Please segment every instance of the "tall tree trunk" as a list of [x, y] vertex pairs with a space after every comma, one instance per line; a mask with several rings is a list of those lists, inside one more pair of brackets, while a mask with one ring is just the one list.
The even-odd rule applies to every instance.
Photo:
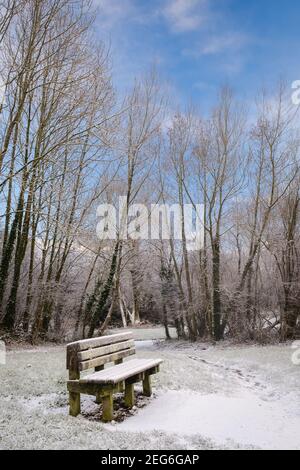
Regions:
[[93, 337], [95, 330], [100, 323], [104, 308], [110, 295], [112, 290], [114, 290], [114, 281], [118, 266], [119, 242], [117, 242], [115, 246], [112, 258], [111, 263], [109, 274], [106, 282], [101, 293], [94, 313], [92, 317], [89, 330], [88, 337]]
[[214, 338], [217, 342], [223, 339], [223, 329], [221, 320], [222, 316], [221, 307], [220, 282], [220, 241], [218, 237], [216, 237], [213, 242], [212, 248], [213, 252], [212, 262], [213, 262], [212, 272], [213, 296], [213, 324]]

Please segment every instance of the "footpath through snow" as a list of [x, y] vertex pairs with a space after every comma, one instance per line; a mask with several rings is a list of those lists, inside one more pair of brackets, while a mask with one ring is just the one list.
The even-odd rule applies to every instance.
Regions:
[[248, 391], [243, 392], [239, 396], [229, 397], [214, 394], [210, 395], [203, 395], [189, 391], [168, 391], [159, 393], [158, 397], [136, 415], [130, 418], [116, 426], [117, 430], [136, 432], [144, 432], [157, 430], [169, 433], [174, 433], [184, 435], [190, 435], [201, 434], [204, 438], [209, 438], [218, 444], [229, 445], [233, 442], [242, 446], [252, 446], [256, 448], [280, 450], [300, 449], [300, 415], [295, 417], [283, 409], [281, 401], [265, 402]]
[[246, 365], [239, 370], [223, 365], [223, 361], [211, 362], [201, 359], [210, 372], [213, 379], [217, 367], [223, 375], [224, 383], [232, 380], [233, 374], [237, 373], [239, 388], [229, 396], [221, 390], [217, 393], [206, 394], [194, 392], [190, 390], [170, 390], [157, 392], [157, 397], [146, 407], [142, 409], [134, 416], [115, 426], [107, 425], [107, 429], [131, 432], [143, 432], [160, 431], [184, 436], [199, 435], [210, 439], [217, 444], [228, 446], [232, 443], [245, 447], [251, 446], [255, 448], [281, 450], [295, 449], [300, 450], [300, 416], [299, 395], [293, 390], [286, 389], [284, 394], [266, 380], [258, 383], [253, 375], [251, 380]]

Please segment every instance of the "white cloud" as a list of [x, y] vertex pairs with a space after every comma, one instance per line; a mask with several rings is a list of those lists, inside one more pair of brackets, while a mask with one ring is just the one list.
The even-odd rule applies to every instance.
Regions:
[[101, 27], [110, 30], [119, 23], [134, 14], [135, 8], [132, 0], [93, 0], [93, 4], [97, 9], [98, 13], [97, 20]]
[[[199, 41], [191, 47], [184, 50], [183, 54], [197, 59], [202, 56], [206, 56], [222, 54], [231, 53], [232, 58], [237, 58], [237, 53], [241, 51], [250, 41], [250, 38], [245, 35], [238, 32], [232, 31], [227, 33], [219, 35], [212, 35], [204, 37]], [[233, 57], [232, 53], [235, 53]]]
[[245, 45], [249, 38], [239, 33], [231, 32], [225, 35], [215, 36], [208, 39], [206, 43], [201, 47], [199, 51], [200, 55], [213, 55], [221, 53], [225, 51], [232, 50], [239, 50]]
[[207, 0], [168, 0], [166, 5], [161, 12], [169, 24], [172, 30], [179, 33], [197, 30], [203, 23], [207, 16], [207, 8], [208, 4]]

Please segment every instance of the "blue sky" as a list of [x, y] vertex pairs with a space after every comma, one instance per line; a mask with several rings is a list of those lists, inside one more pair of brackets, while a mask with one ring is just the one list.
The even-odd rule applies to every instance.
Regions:
[[111, 42], [114, 80], [117, 87], [122, 91], [130, 87], [135, 76], [142, 74], [155, 63], [162, 79], [168, 86], [173, 99], [180, 105], [192, 101], [205, 111], [213, 104], [219, 85], [230, 84], [238, 95], [249, 101], [253, 99], [257, 90], [262, 87], [275, 86], [279, 79], [284, 77], [289, 83], [300, 78], [300, 2], [295, 0], [126, 0], [93, 0], [99, 9], [96, 24], [97, 36]]

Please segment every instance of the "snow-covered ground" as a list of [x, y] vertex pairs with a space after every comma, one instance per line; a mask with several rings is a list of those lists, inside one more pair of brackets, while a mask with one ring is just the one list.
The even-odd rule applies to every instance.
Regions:
[[[165, 334], [165, 330], [162, 326], [152, 327], [146, 327], [142, 326], [133, 329], [129, 328], [120, 330], [121, 329], [111, 329], [109, 333], [113, 334], [122, 331], [129, 331], [133, 333], [133, 336], [136, 341], [145, 341], [160, 340], [164, 340], [166, 335]], [[176, 333], [176, 329], [170, 326], [169, 331], [172, 338], [174, 339], [177, 337]]]
[[84, 415], [74, 419], [68, 416], [64, 348], [59, 347], [12, 351], [8, 353], [6, 366], [0, 366], [0, 448], [5, 449], [94, 449], [190, 449], [231, 448], [300, 449], [300, 366], [294, 365], [291, 359], [293, 351], [289, 345], [261, 347], [257, 346], [241, 347], [226, 345], [213, 346], [202, 344], [193, 345], [177, 342], [154, 342], [149, 339], [156, 336], [147, 331], [147, 335], [141, 335], [137, 353], [139, 357], [161, 357], [165, 361], [159, 374], [153, 378], [155, 395], [144, 408], [138, 409], [121, 423], [110, 425], [99, 422], [99, 410], [92, 397], [84, 396], [82, 400]]

